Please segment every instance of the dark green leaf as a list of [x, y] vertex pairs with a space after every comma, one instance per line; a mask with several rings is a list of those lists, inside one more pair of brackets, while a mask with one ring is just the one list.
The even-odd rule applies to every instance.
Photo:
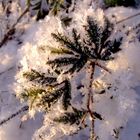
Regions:
[[114, 41], [110, 41], [106, 42], [104, 49], [105, 47], [105, 49], [101, 57], [102, 60], [108, 60], [112, 59], [112, 56], [111, 55], [115, 53], [116, 53], [121, 50], [120, 45], [121, 47], [122, 41], [123, 38], [122, 37], [117, 40], [115, 39]]
[[95, 53], [98, 53], [99, 45], [100, 47], [101, 39], [102, 27], [100, 27], [96, 20], [92, 20], [94, 19], [90, 17], [87, 17], [87, 23], [88, 23], [86, 27], [86, 30], [88, 34], [87, 34], [89, 39], [94, 43], [96, 47], [95, 51], [97, 52]]
[[65, 82], [65, 87], [63, 96], [62, 101], [64, 109], [67, 110], [69, 105], [72, 105], [70, 104], [71, 96], [71, 84], [67, 79]]
[[58, 118], [54, 119], [54, 121], [61, 123], [73, 125], [73, 124], [77, 124], [78, 125], [79, 124], [81, 119], [85, 113], [85, 112], [74, 109], [77, 111], [71, 112], [67, 112], [62, 116], [61, 116]]
[[55, 77], [50, 76], [46, 76], [42, 73], [38, 72], [37, 71], [32, 69], [30, 72], [27, 72], [23, 74], [24, 77], [33, 82], [36, 82], [41, 84], [50, 85], [56, 83], [57, 78]]
[[103, 120], [102, 116], [96, 112], [93, 112], [94, 115], [97, 119], [102, 120]]
[[76, 63], [74, 62], [78, 60], [78, 58], [68, 57], [70, 58], [66, 57], [61, 57], [63, 58], [56, 58], [58, 59], [48, 61], [47, 64], [58, 67], [66, 66], [72, 64]]
[[66, 74], [67, 73], [71, 73], [71, 74], [75, 72], [79, 72], [84, 66], [87, 62], [88, 58], [86, 56], [82, 55], [79, 60], [75, 62], [75, 63], [69, 70], [64, 73]]
[[69, 49], [79, 54], [80, 52], [81, 54], [81, 50], [80, 50], [76, 47], [75, 43], [71, 42], [72, 41], [68, 39], [68, 37], [61, 35], [63, 34], [58, 33], [56, 34], [52, 33], [53, 38], [56, 39], [57, 43], [58, 42]]
[[101, 42], [102, 46], [103, 46], [106, 40], [110, 37], [114, 27], [113, 26], [112, 22], [111, 24], [110, 22], [106, 17], [105, 19], [105, 25], [102, 35]]
[[64, 88], [63, 87], [59, 89], [57, 89], [51, 92], [47, 92], [47, 94], [42, 98], [41, 103], [44, 107], [45, 105], [46, 110], [47, 109], [49, 108], [57, 102], [63, 94], [64, 92]]

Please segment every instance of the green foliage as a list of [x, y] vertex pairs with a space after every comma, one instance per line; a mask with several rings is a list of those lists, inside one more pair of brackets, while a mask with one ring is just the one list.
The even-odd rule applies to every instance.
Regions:
[[79, 41], [80, 37], [81, 36], [76, 34], [76, 30], [74, 28], [72, 32], [73, 32], [73, 40], [75, 41], [71, 41], [68, 37], [61, 35], [63, 34], [57, 33], [59, 34], [52, 33], [53, 38], [63, 46], [65, 46], [65, 47], [73, 52], [78, 53], [82, 53], [81, 47]]
[[57, 15], [60, 10], [65, 10], [67, 11], [72, 2], [70, 1], [72, 0], [65, 0], [67, 1], [63, 0], [27, 0], [27, 4], [30, 5], [31, 9], [37, 11], [36, 21], [37, 19], [37, 21], [41, 19], [44, 19], [46, 15], [48, 15], [50, 13], [55, 16], [56, 15]]
[[60, 10], [62, 5], [64, 2], [64, 0], [50, 0], [50, 4], [52, 8], [51, 11], [53, 15], [57, 15]]
[[61, 67], [66, 66], [68, 67], [66, 71], [63, 73], [70, 73], [79, 72], [85, 65], [88, 61], [95, 60], [100, 60], [104, 61], [113, 59], [114, 57], [111, 55], [114, 54], [121, 50], [120, 45], [121, 47], [122, 39], [122, 38], [117, 39], [113, 40], [110, 40], [110, 37], [112, 33], [113, 29], [113, 24], [111, 24], [105, 17], [105, 26], [104, 28], [100, 26], [99, 26], [98, 22], [90, 17], [87, 17], [87, 26], [86, 24], [85, 29], [87, 36], [87, 38], [86, 39], [82, 39], [75, 29], [72, 30], [72, 39], [68, 39], [70, 38], [66, 36], [59, 33], [52, 33], [53, 38], [63, 46], [63, 48], [65, 48], [69, 50], [71, 53], [72, 51], [71, 56], [65, 55], [63, 58], [62, 56], [53, 60], [50, 60], [46, 63], [54, 67], [54, 65], [56, 69]]
[[37, 72], [37, 71], [32, 69], [30, 72], [27, 72], [23, 73], [23, 76], [30, 81], [33, 81], [42, 84], [40, 85], [44, 85], [48, 86], [46, 85], [50, 86], [52, 83], [52, 85], [56, 83], [57, 79], [56, 77], [50, 76], [45, 76], [45, 74], [43, 73]]
[[79, 125], [82, 118], [85, 114], [87, 112], [78, 110], [75, 108], [73, 108], [73, 112], [67, 112], [63, 114], [65, 115], [58, 117], [60, 118], [55, 118], [54, 121], [61, 123], [68, 124], [72, 125], [75, 124]]
[[[87, 111], [86, 110], [82, 110], [82, 111], [75, 108], [73, 108], [73, 112], [65, 112], [64, 115], [54, 119], [54, 121], [61, 123], [68, 124], [72, 125], [75, 124], [79, 125], [81, 121], [84, 116], [85, 114], [86, 116]], [[96, 112], [93, 112], [94, 117], [100, 120], [103, 120], [102, 116]]]
[[66, 54], [70, 55], [74, 53], [73, 52], [65, 48], [55, 48], [48, 46], [47, 46], [53, 55], [54, 54], [62, 54], [60, 55], [65, 54]]
[[30, 1], [32, 0], [26, 0], [26, 4], [29, 8], [30, 6]]
[[60, 85], [59, 83], [56, 87], [56, 84], [53, 88], [55, 89], [51, 91], [50, 91], [46, 94], [44, 95], [40, 103], [42, 104], [40, 105], [47, 109], [49, 108], [57, 102], [60, 98], [61, 96], [62, 98], [62, 104], [64, 109], [67, 110], [70, 104], [71, 94], [71, 86], [68, 80], [63, 81]]
[[[28, 100], [30, 103], [30, 107], [31, 109], [34, 104], [39, 107], [39, 106], [45, 108], [43, 109], [47, 110], [53, 105], [62, 97], [62, 104], [64, 109], [67, 110], [70, 105], [71, 93], [71, 85], [69, 81], [67, 80], [62, 81], [64, 82], [59, 83], [57, 82], [57, 78], [52, 76], [45, 77], [45, 74], [38, 72], [34, 70], [29, 71], [31, 72], [27, 72], [22, 75], [31, 82], [32, 82], [33, 87], [25, 89], [23, 93], [21, 94], [21, 98], [25, 99], [23, 100]], [[37, 86], [38, 83], [41, 86]], [[35, 101], [40, 100], [37, 102]], [[41, 87], [42, 85], [42, 89]]]
[[111, 42], [112, 41], [108, 41], [106, 45], [105, 43], [106, 46], [104, 47], [108, 48], [102, 53], [102, 60], [107, 60], [114, 59], [114, 57], [111, 57], [111, 54], [114, 54], [120, 51], [121, 50], [120, 46], [123, 38], [122, 37], [117, 40], [115, 38], [115, 40]]
[[96, 112], [93, 112], [94, 117], [100, 120], [103, 120], [102, 116]]
[[68, 57], [70, 58], [66, 57], [61, 57], [63, 58], [59, 58], [52, 61], [48, 61], [47, 64], [56, 65], [58, 67], [65, 66], [71, 64], [75, 61], [77, 61], [77, 59], [76, 58]]
[[104, 0], [105, 3], [107, 7], [116, 6], [127, 6], [125, 7], [130, 6], [135, 6], [136, 4], [135, 0]]
[[21, 95], [21, 97], [25, 100], [29, 100], [30, 104], [30, 106], [29, 104], [30, 108], [32, 108], [34, 103], [39, 96], [40, 95], [46, 92], [45, 90], [40, 88], [34, 88], [36, 87], [32, 88], [26, 89], [25, 90]]
[[[87, 23], [84, 27], [86, 34], [86, 38], [83, 39], [77, 31], [76, 29], [72, 29], [72, 39], [67, 36], [63, 35], [59, 33], [52, 33], [53, 38], [58, 42], [59, 42], [61, 47], [60, 51], [59, 50], [55, 51], [58, 55], [60, 57], [56, 57], [58, 58], [52, 60], [48, 60], [47, 64], [52, 66], [54, 70], [60, 70], [60, 68], [65, 66], [66, 69], [64, 73], [63, 71], [63, 67], [59, 73], [63, 72], [63, 74], [68, 74], [66, 73], [73, 74], [74, 72], [78, 72], [87, 64], [88, 60], [89, 62], [97, 60], [104, 61], [110, 60], [114, 58], [115, 57], [111, 55], [120, 51], [121, 49], [120, 47], [122, 43], [122, 37], [112, 40], [110, 39], [114, 28], [112, 23], [110, 23], [108, 19], [104, 18], [105, 23], [104, 27], [100, 26], [98, 22], [92, 18], [91, 17], [87, 17]], [[88, 111], [81, 111], [73, 108], [73, 112], [65, 112], [64, 115], [54, 119], [54, 121], [61, 123], [73, 125], [74, 124], [79, 124], [85, 113], [88, 113]], [[89, 112], [92, 113], [93, 117], [99, 119], [99, 120], [103, 120], [102, 116], [96, 112]], [[63, 50], [65, 49], [67, 50], [66, 54]], [[70, 54], [67, 53], [69, 50]]]
[[40, 101], [39, 105], [46, 109], [47, 110], [53, 105], [57, 102], [64, 93], [65, 88], [63, 86], [62, 88], [54, 89], [56, 90], [49, 91], [44, 95]]

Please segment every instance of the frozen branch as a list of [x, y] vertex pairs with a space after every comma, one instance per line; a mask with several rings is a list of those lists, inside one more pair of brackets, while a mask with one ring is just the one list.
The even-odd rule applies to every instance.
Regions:
[[0, 48], [6, 43], [10, 36], [14, 34], [16, 25], [19, 23], [19, 22], [23, 17], [29, 10], [29, 6], [28, 5], [18, 18], [17, 20], [7, 32], [4, 36], [2, 40], [0, 42]]
[[9, 117], [5, 119], [0, 122], [0, 126], [6, 123], [15, 117], [23, 112], [28, 111], [29, 107], [27, 106], [25, 106], [23, 107], [15, 113], [10, 116]]
[[125, 18], [121, 20], [116, 22], [116, 24], [119, 24], [123, 22], [128, 20], [137, 16], [140, 16], [140, 12], [138, 13], [133, 15]]

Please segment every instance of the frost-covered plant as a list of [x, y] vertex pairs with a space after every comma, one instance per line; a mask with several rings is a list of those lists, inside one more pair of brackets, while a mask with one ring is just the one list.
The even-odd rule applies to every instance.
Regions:
[[[49, 58], [46, 64], [49, 67], [45, 73], [32, 69], [29, 71], [23, 73], [23, 77], [30, 83], [30, 86], [25, 88], [23, 92], [19, 95], [20, 99], [28, 101], [30, 110], [42, 110], [49, 113], [59, 104], [61, 106], [62, 103], [63, 112], [57, 116], [52, 119], [52, 121], [67, 124], [73, 125], [77, 125], [77, 131], [90, 126], [85, 123], [91, 118], [91, 131], [90, 139], [97, 139], [94, 130], [94, 123], [95, 119], [104, 120], [101, 114], [97, 113], [94, 107], [94, 98], [93, 86], [95, 73], [98, 67], [102, 69], [108, 73], [110, 72], [103, 64], [107, 61], [114, 59], [114, 54], [121, 50], [120, 45], [121, 47], [122, 41], [122, 37], [115, 39], [111, 39], [111, 36], [114, 30], [113, 25], [105, 16], [104, 18], [104, 26], [101, 26], [95, 19], [90, 16], [87, 16], [86, 23], [83, 27], [85, 32], [85, 38], [81, 37], [80, 33], [74, 28], [70, 31], [72, 35], [65, 35], [61, 33], [52, 33], [52, 36], [57, 43], [59, 44], [59, 48], [49, 45], [46, 46], [49, 50], [54, 57], [54, 59]], [[78, 78], [80, 73], [87, 75], [88, 79], [87, 83], [83, 84], [77, 83], [76, 88], [73, 94], [73, 81], [71, 77]], [[80, 91], [79, 102], [81, 99], [81, 105], [79, 108], [75, 105], [73, 96], [77, 96]], [[102, 94], [106, 91], [103, 89], [98, 93]], [[42, 46], [41, 45], [42, 50], [45, 46]]]
[[72, 0], [36, 0], [38, 1], [34, 0], [27, 0], [27, 5], [30, 5], [30, 7], [33, 13], [33, 11], [36, 11], [36, 16], [37, 14], [36, 20], [42, 19], [47, 15], [50, 13], [54, 14], [52, 15], [57, 15], [60, 10], [66, 10], [64, 11], [68, 12], [68, 8], [71, 6], [72, 2]]

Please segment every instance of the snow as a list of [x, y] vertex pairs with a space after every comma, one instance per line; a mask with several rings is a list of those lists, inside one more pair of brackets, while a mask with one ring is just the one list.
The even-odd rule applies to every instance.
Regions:
[[[37, 114], [35, 118], [37, 119], [33, 120], [35, 119], [24, 121], [21, 128], [20, 127], [21, 121], [21, 117], [25, 114], [22, 113], [22, 114], [16, 117], [8, 123], [2, 126], [0, 126], [0, 140], [31, 140], [31, 138], [36, 129], [37, 129], [41, 126], [42, 122], [42, 114]], [[15, 80], [14, 79], [14, 75], [15, 77], [16, 70], [15, 66], [10, 69], [5, 71], [4, 73], [0, 75], [0, 121], [8, 117], [12, 112], [16, 112], [22, 105], [19, 102], [15, 97], [14, 92], [12, 89], [12, 86], [11, 86]], [[8, 65], [6, 66], [9, 66], [9, 62]]]
[[[32, 68], [44, 72], [48, 69], [46, 62], [51, 53], [47, 50], [47, 45], [58, 47], [60, 45], [51, 38], [51, 32], [59, 32], [67, 34], [73, 27], [77, 27], [77, 30], [81, 32], [84, 38], [84, 33], [82, 26], [85, 24], [87, 15], [97, 16], [97, 20], [102, 24], [103, 10], [99, 9], [95, 11], [90, 7], [88, 2], [84, 0], [81, 5], [78, 5], [77, 12], [70, 15], [74, 18], [71, 26], [64, 31], [59, 17], [47, 17], [43, 20], [38, 22], [30, 21], [30, 22], [23, 35], [19, 37], [22, 41], [24, 43], [18, 46], [16, 40], [10, 41], [0, 49], [0, 120], [2, 120], [13, 112], [19, 109], [22, 105], [15, 97], [15, 90], [18, 94], [23, 88], [31, 85], [22, 77], [22, 73], [31, 69]], [[95, 131], [101, 140], [114, 140], [114, 136], [113, 129], [117, 129], [122, 126], [124, 127], [120, 133], [119, 139], [124, 140], [137, 140], [140, 132], [140, 93], [140, 61], [139, 63], [140, 42], [136, 39], [130, 42], [132, 35], [124, 37], [126, 38], [122, 46], [123, 50], [117, 55], [115, 60], [107, 63], [107, 68], [113, 73], [110, 75], [102, 70], [101, 74], [103, 74], [95, 79], [101, 83], [101, 85], [107, 88], [108, 84], [112, 83], [112, 88], [104, 95], [95, 94], [96, 108], [96, 112], [103, 114], [104, 121], [95, 121], [96, 126]], [[52, 117], [59, 116], [63, 111], [59, 102], [54, 108], [50, 114], [37, 113], [34, 117], [34, 119], [29, 119], [23, 123], [20, 128], [21, 118], [24, 114], [24, 113], [16, 117], [12, 120], [0, 127], [0, 140], [41, 140], [40, 133], [46, 140], [87, 140], [89, 134], [88, 129], [82, 130], [78, 135], [72, 136], [68, 134], [76, 129], [74, 126], [68, 126], [60, 124], [59, 125], [52, 122]], [[114, 13], [117, 21], [134, 14], [140, 11], [139, 9], [134, 9], [121, 7], [110, 8], [104, 12], [113, 22], [112, 13]], [[77, 80], [76, 77], [71, 77], [71, 81], [73, 81], [73, 103], [79, 108], [81, 102], [77, 102], [77, 96], [79, 99], [80, 95], [76, 95], [76, 89], [77, 81], [80, 81], [88, 86], [88, 83], [85, 79], [89, 79], [87, 75], [83, 76], [84, 71]], [[125, 31], [140, 22], [139, 16], [117, 25], [117, 29], [122, 29]], [[87, 92], [85, 87], [81, 91], [83, 94]], [[122, 26], [125, 22], [126, 27], [124, 30]], [[63, 77], [59, 77], [61, 82], [62, 78]], [[39, 47], [43, 45], [43, 49]], [[109, 98], [113, 95], [113, 99]], [[82, 82], [82, 78], [85, 78]], [[24, 86], [20, 87], [20, 85]]]

